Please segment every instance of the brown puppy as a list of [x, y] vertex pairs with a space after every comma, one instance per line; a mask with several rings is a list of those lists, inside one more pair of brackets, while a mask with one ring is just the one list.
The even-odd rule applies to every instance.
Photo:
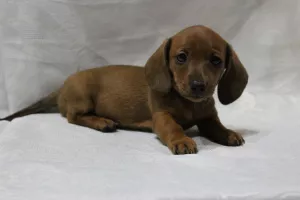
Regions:
[[164, 42], [148, 60], [144, 68], [135, 66], [109, 66], [82, 71], [70, 76], [65, 82], [61, 89], [35, 104], [4, 119], [8, 120], [33, 113], [49, 112], [53, 108], [58, 108], [60, 113], [71, 123], [92, 128], [105, 132], [114, 131], [118, 128], [148, 131], [154, 131], [165, 145], [175, 154], [182, 154], [197, 153], [196, 143], [189, 137], [185, 135], [184, 130], [196, 125], [205, 136], [215, 142], [223, 145], [232, 146], [242, 145], [244, 141], [241, 135], [224, 127], [220, 121], [214, 104], [213, 94], [218, 84], [218, 98], [222, 104], [230, 104], [240, 97], [248, 81], [248, 74], [230, 45], [215, 32], [205, 26], [191, 26], [179, 32]]

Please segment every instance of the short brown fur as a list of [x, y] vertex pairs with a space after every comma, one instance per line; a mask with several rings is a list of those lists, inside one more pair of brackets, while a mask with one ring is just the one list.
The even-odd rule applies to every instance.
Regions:
[[[185, 135], [184, 130], [196, 125], [205, 136], [213, 141], [223, 145], [232, 146], [238, 146], [243, 144], [244, 140], [241, 135], [223, 126], [218, 117], [213, 96], [215, 89], [218, 84], [218, 96], [221, 103], [226, 105], [232, 103], [241, 96], [248, 82], [248, 75], [237, 55], [229, 44], [211, 29], [203, 26], [194, 26], [184, 29], [165, 41], [147, 61], [145, 67], [119, 65], [96, 68], [75, 73], [66, 80], [60, 90], [30, 107], [5, 118], [9, 120], [32, 113], [47, 112], [48, 107], [57, 106], [61, 114], [71, 123], [106, 132], [114, 131], [118, 128], [145, 131], [154, 131], [162, 142], [175, 154], [189, 154], [197, 152], [197, 145], [192, 139]], [[200, 81], [205, 84], [205, 90], [199, 95], [195, 95], [189, 84], [194, 80]], [[183, 64], [178, 61], [178, 57], [183, 51], [186, 56], [186, 60]], [[221, 59], [221, 63], [213, 64], [212, 57]]]

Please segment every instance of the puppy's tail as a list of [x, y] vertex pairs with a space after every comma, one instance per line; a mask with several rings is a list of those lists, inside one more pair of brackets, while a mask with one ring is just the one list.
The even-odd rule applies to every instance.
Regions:
[[5, 120], [11, 121], [15, 118], [37, 113], [57, 113], [59, 112], [57, 104], [57, 98], [59, 94], [60, 90], [54, 92], [42, 99], [32, 105], [21, 110], [13, 114], [1, 119], [0, 117], [0, 121]]

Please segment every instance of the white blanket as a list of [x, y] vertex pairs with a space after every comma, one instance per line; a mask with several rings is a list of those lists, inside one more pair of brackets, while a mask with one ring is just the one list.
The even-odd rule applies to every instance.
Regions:
[[230, 106], [217, 105], [223, 123], [228, 127], [241, 132], [247, 143], [241, 147], [226, 147], [215, 144], [197, 135], [195, 129], [189, 132], [198, 144], [199, 154], [193, 155], [175, 156], [156, 139], [156, 134], [124, 131], [104, 134], [90, 129], [69, 124], [57, 114], [35, 115], [20, 118], [10, 122], [0, 122], [0, 200], [54, 200], [134, 199], [286, 199], [300, 199], [300, 137], [299, 133], [300, 127], [300, 72], [299, 68], [300, 42], [300, 1], [264, 0], [250, 1], [228, 0], [192, 0], [188, 1], [172, 0], [109, 0], [1, 0], [0, 8], [0, 118], [32, 103], [57, 88], [68, 75], [80, 69], [109, 64], [144, 64], [146, 60], [164, 39], [179, 30], [189, 25], [202, 24], [209, 26], [218, 32], [231, 43], [249, 72], [250, 82], [243, 96]]

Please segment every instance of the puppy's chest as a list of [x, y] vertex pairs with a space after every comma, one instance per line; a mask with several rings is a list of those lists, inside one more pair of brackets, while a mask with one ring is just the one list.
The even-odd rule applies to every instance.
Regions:
[[175, 109], [173, 114], [175, 118], [181, 125], [190, 124], [196, 123], [198, 121], [204, 118], [205, 118], [213, 113], [215, 109], [214, 108], [214, 103], [210, 100], [198, 103], [187, 102], [189, 103], [183, 102], [177, 102], [177, 106], [175, 106]]

